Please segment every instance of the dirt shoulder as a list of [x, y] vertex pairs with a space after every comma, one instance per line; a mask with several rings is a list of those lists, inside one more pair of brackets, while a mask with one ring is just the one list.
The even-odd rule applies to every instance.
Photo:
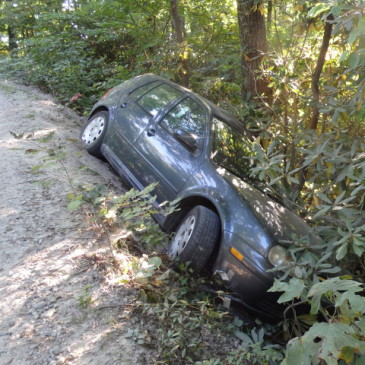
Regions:
[[[119, 179], [106, 164], [86, 154], [77, 140], [82, 119], [69, 109], [59, 105], [50, 97], [32, 88], [18, 85], [0, 78], [0, 134], [1, 166], [0, 237], [0, 361], [1, 365], [92, 364], [148, 364], [144, 350], [123, 335], [133, 326], [133, 319], [129, 315], [129, 309], [137, 297], [133, 290], [106, 285], [92, 261], [92, 254], [107, 250], [107, 246], [81, 212], [68, 210], [66, 195], [72, 192], [72, 186], [85, 183], [102, 183], [117, 191], [123, 190]], [[61, 163], [56, 161], [51, 156], [62, 155]], [[93, 309], [86, 304], [93, 301]]]

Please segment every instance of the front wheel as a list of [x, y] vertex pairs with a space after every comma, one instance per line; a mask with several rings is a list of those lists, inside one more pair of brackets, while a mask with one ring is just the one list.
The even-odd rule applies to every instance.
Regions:
[[103, 142], [103, 138], [106, 132], [108, 123], [108, 112], [105, 111], [101, 111], [92, 116], [87, 122], [84, 126], [81, 132], [80, 137], [81, 141], [85, 144], [87, 150], [90, 154], [99, 158], [103, 158], [100, 150], [102, 142]]
[[190, 262], [190, 266], [196, 271], [199, 272], [204, 268], [210, 257], [218, 240], [220, 229], [220, 221], [218, 215], [213, 211], [203, 206], [198, 205], [193, 208], [183, 219], [178, 227], [174, 236], [168, 248], [168, 254], [171, 259], [178, 260], [183, 263]]

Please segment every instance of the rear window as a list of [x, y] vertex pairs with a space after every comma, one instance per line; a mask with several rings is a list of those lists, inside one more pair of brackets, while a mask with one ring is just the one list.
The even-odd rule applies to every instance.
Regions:
[[184, 94], [176, 89], [166, 84], [162, 84], [145, 93], [138, 101], [138, 105], [139, 104], [148, 112], [154, 117], [166, 107], [170, 103], [174, 100], [179, 98], [183, 96]]

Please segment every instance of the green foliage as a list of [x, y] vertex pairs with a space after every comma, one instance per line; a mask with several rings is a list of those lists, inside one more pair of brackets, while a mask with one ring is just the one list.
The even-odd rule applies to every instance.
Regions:
[[346, 361], [348, 364], [364, 355], [365, 355], [364, 328], [362, 324], [362, 318], [365, 312], [365, 298], [359, 294], [364, 290], [359, 282], [338, 277], [330, 278], [316, 283], [312, 280], [295, 278], [295, 277], [286, 282], [276, 280], [270, 291], [276, 291], [283, 292], [278, 301], [282, 303], [288, 302], [295, 306], [295, 299], [299, 299], [303, 302], [309, 302], [311, 306], [311, 314], [316, 316], [319, 312], [326, 319], [326, 323], [315, 322], [311, 328], [304, 334], [289, 341], [286, 352], [284, 364], [290, 365], [297, 363], [299, 358], [301, 364], [319, 364], [322, 359], [327, 364], [337, 364], [340, 358], [350, 357], [350, 361]]
[[[81, 187], [82, 193], [69, 195], [70, 202], [68, 206], [69, 209], [76, 209], [81, 205], [83, 201], [93, 204], [98, 210], [98, 217], [104, 224], [112, 229], [115, 226], [122, 226], [134, 236], [136, 240], [143, 245], [150, 247], [157, 247], [168, 241], [168, 235], [163, 233], [156, 222], [152, 221], [151, 214], [160, 214], [165, 216], [175, 211], [178, 200], [171, 202], [158, 205], [155, 201], [156, 197], [151, 195], [157, 184], [151, 184], [143, 190], [139, 191], [132, 189], [121, 195], [116, 195], [112, 192], [107, 192], [104, 185], [90, 186], [86, 185]], [[128, 235], [128, 232], [121, 235], [124, 236]]]
[[[202, 291], [201, 286], [206, 284], [206, 279], [198, 277], [181, 264], [179, 273], [168, 270], [161, 273], [156, 273], [143, 288], [139, 305], [139, 309], [143, 318], [148, 318], [148, 327], [149, 337], [154, 338], [154, 343], [147, 345], [156, 347], [158, 355], [155, 359], [156, 363], [168, 364], [215, 365], [223, 362], [228, 365], [238, 365], [243, 363], [256, 364], [275, 364], [284, 357], [281, 348], [272, 344], [263, 337], [267, 334], [264, 327], [250, 329], [250, 335], [245, 335], [248, 328], [243, 322], [236, 317], [232, 319], [229, 314], [221, 307], [214, 304], [216, 298], [211, 297]], [[146, 341], [138, 337], [137, 341]], [[219, 345], [223, 343], [224, 349]]]
[[[284, 273], [270, 290], [282, 292], [278, 302], [289, 304], [287, 313], [295, 310], [298, 303], [310, 303], [313, 325], [305, 334], [300, 323], [300, 315], [294, 325], [295, 338], [288, 343], [284, 364], [301, 363], [305, 364], [338, 363], [342, 359], [346, 364], [362, 362], [364, 333], [358, 319], [363, 316], [364, 302], [362, 294], [365, 221], [364, 210], [364, 132], [364, 60], [357, 56], [363, 45], [360, 35], [363, 21], [355, 4], [343, 3], [332, 5], [327, 2], [318, 2], [310, 8], [300, 5], [292, 10], [309, 10], [307, 17], [312, 19], [309, 26], [300, 30], [301, 22], [292, 22], [296, 41], [287, 33], [281, 34], [281, 57], [274, 58], [275, 66], [269, 71], [272, 78], [271, 87], [275, 89], [272, 111], [274, 119], [255, 136], [259, 147], [255, 157], [257, 167], [250, 173], [276, 187], [280, 182], [284, 202], [312, 224], [321, 238], [321, 243], [298, 237], [283, 243], [288, 249], [289, 260], [280, 270]], [[318, 48], [318, 33], [315, 28], [321, 20], [326, 19], [329, 12], [335, 17], [331, 57], [325, 65], [321, 81], [322, 96], [320, 104], [321, 117], [318, 131], [308, 130], [307, 124], [311, 111], [310, 71], [314, 69], [314, 61]], [[347, 275], [355, 280], [345, 280], [333, 275]], [[296, 12], [297, 17], [301, 17], [304, 13]], [[317, 322], [321, 317], [326, 323]], [[289, 327], [284, 321], [284, 330]], [[310, 62], [313, 66], [305, 68]], [[298, 37], [302, 30], [302, 38]]]
[[242, 341], [241, 348], [231, 353], [227, 360], [229, 364], [239, 364], [243, 362], [243, 361], [247, 361], [251, 364], [276, 364], [283, 359], [283, 355], [278, 345], [274, 345], [264, 340], [265, 330], [262, 326], [258, 331], [256, 328], [251, 329], [250, 335], [238, 330], [235, 332], [237, 337]]
[[[40, 86], [53, 93], [65, 103], [69, 102], [74, 107], [81, 111], [88, 109], [107, 89], [132, 76], [147, 72], [153, 72], [172, 79], [178, 72], [178, 58], [179, 50], [171, 36], [171, 24], [169, 3], [159, 1], [147, 2], [139, 1], [97, 1], [93, 2], [81, 1], [74, 2], [74, 8], [63, 9], [57, 1], [48, 4], [40, 2], [39, 6], [30, 7], [26, 2], [14, 7], [5, 6], [6, 12], [2, 20], [4, 24], [15, 17], [17, 21], [14, 25], [19, 48], [13, 51], [11, 63], [2, 66], [6, 71], [22, 77], [26, 81]], [[236, 52], [237, 46], [236, 24], [234, 13], [234, 1], [230, 0], [228, 5], [207, 0], [204, 6], [197, 4], [186, 4], [185, 17], [189, 23], [187, 37], [190, 67], [202, 70], [203, 80], [215, 77], [214, 87], [225, 97], [234, 89], [237, 95], [237, 84], [235, 84], [237, 61], [236, 57], [226, 58], [227, 52]], [[203, 94], [214, 96], [206, 86], [201, 87], [201, 77], [191, 80]], [[220, 72], [224, 73], [224, 77], [217, 76]], [[72, 97], [81, 94], [76, 100]], [[30, 17], [24, 17], [27, 11]], [[21, 32], [27, 28], [30, 32]]]
[[[361, 138], [354, 137], [350, 140], [346, 131], [336, 130], [318, 136], [312, 133], [306, 139], [302, 138], [295, 151], [301, 158], [301, 168], [297, 169], [298, 181], [303, 170], [308, 172], [300, 198], [306, 209], [307, 219], [317, 226], [317, 233], [323, 238], [323, 243], [316, 247], [305, 241], [294, 238], [292, 242], [287, 242], [290, 259], [284, 267], [285, 277], [292, 276], [287, 282], [276, 281], [270, 291], [283, 292], [278, 301], [282, 303], [288, 301], [293, 309], [296, 301], [311, 303], [311, 314], [316, 315], [319, 311], [329, 323], [317, 323], [301, 337], [289, 341], [285, 362], [292, 365], [299, 357], [303, 364], [318, 364], [320, 359], [332, 365], [345, 356], [344, 352], [349, 353], [350, 358], [357, 361], [363, 354], [363, 329], [356, 324], [365, 311], [365, 298], [361, 296], [362, 284], [357, 281], [340, 279], [339, 277], [326, 278], [339, 272], [360, 278], [363, 272], [364, 234], [364, 155], [364, 146]], [[280, 171], [279, 176], [291, 190], [295, 191], [296, 181], [288, 181], [287, 176], [282, 169], [283, 165], [277, 164]], [[319, 330], [331, 331], [330, 337], [319, 336]], [[341, 268], [334, 265], [341, 259]], [[326, 308], [330, 303], [330, 310]], [[274, 161], [268, 156], [269, 161]]]
[[90, 285], [86, 285], [82, 290], [82, 292], [78, 297], [78, 302], [80, 307], [85, 308], [89, 307], [93, 302], [92, 295], [93, 295]]
[[319, 364], [321, 360], [330, 365], [337, 365], [340, 358], [344, 358], [346, 363], [350, 363], [354, 358], [354, 353], [364, 355], [365, 349], [365, 342], [358, 339], [354, 328], [347, 324], [339, 323], [315, 323], [310, 329], [301, 339], [293, 339], [288, 343], [286, 359], [283, 364], [287, 365], [300, 363], [304, 365]]

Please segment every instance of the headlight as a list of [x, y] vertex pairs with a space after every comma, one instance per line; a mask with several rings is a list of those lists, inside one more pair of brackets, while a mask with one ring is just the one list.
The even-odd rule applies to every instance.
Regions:
[[285, 261], [287, 257], [287, 253], [284, 247], [283, 247], [279, 245], [275, 245], [269, 250], [268, 257], [269, 262], [274, 266], [278, 266], [285, 262]]

